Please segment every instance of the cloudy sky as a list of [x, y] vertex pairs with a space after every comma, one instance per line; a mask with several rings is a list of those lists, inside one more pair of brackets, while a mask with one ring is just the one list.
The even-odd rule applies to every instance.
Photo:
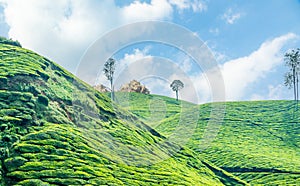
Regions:
[[[284, 65], [283, 56], [288, 49], [300, 47], [300, 0], [267, 0], [263, 1], [255, 0], [250, 1], [226, 0], [76, 0], [62, 0], [58, 1], [44, 0], [0, 0], [0, 35], [20, 41], [23, 46], [47, 57], [64, 67], [76, 75], [82, 60], [91, 47], [109, 33], [128, 24], [145, 21], [160, 21], [168, 23], [173, 23], [184, 28], [198, 38], [205, 44], [216, 61], [224, 82], [227, 100], [249, 100], [292, 99], [292, 92], [283, 86], [283, 75], [287, 69]], [[168, 85], [174, 79], [182, 79], [186, 85], [181, 96], [184, 99], [197, 102], [205, 102], [212, 101], [214, 82], [210, 80], [208, 73], [194, 58], [190, 56], [178, 46], [172, 46], [159, 41], [145, 41], [141, 43], [131, 43], [111, 54], [118, 62], [116, 76], [116, 90], [121, 85], [121, 80], [138, 79], [150, 89], [152, 93], [174, 96]], [[138, 29], [129, 33], [124, 32], [118, 35], [124, 37], [131, 37], [135, 34], [146, 34], [151, 31]], [[100, 66], [97, 80], [104, 84], [108, 84], [101, 72]], [[179, 35], [175, 36], [170, 28], [170, 36], [176, 39], [182, 39]], [[199, 100], [193, 100], [194, 94], [191, 89], [195, 90]], [[148, 76], [138, 76], [137, 71], [144, 72]], [[124, 78], [124, 71], [132, 73]]]

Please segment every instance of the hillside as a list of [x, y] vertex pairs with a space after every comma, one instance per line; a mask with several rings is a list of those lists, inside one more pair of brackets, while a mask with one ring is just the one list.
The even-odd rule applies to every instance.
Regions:
[[[199, 105], [199, 119], [197, 127], [186, 146], [192, 149], [198, 153], [202, 160], [206, 160], [206, 164], [214, 165], [235, 175], [253, 185], [296, 185], [300, 183], [300, 153], [299, 149], [300, 143], [300, 110], [294, 110], [295, 103], [292, 101], [257, 101], [253, 102], [230, 102], [226, 103], [226, 111], [223, 123], [216, 138], [205, 150], [202, 150], [203, 137], [210, 115], [212, 104]], [[151, 115], [151, 101], [140, 101], [145, 100], [159, 99], [160, 103], [155, 105], [161, 105], [164, 111], [164, 115], [160, 117], [159, 125], [154, 126], [157, 131], [167, 137], [172, 135], [178, 126], [179, 119], [182, 117], [181, 108], [175, 100], [161, 96], [157, 96], [151, 95], [151, 97], [140, 94], [133, 94], [129, 100], [130, 110], [137, 116], [142, 118], [151, 125], [151, 120], [149, 116]]]
[[6, 186], [17, 185], [214, 185], [245, 185], [246, 183], [229, 173], [220, 169], [218, 174], [215, 173], [216, 168], [206, 165], [195, 152], [186, 147], [181, 147], [172, 142], [165, 142], [165, 137], [126, 110], [111, 103], [108, 97], [98, 92], [63, 69], [56, 64], [33, 52], [16, 46], [0, 44], [0, 128], [1, 132], [0, 155], [1, 160], [0, 167], [0, 185]]

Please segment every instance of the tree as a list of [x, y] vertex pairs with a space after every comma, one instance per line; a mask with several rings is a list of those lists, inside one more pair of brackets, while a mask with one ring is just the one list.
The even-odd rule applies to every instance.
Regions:
[[184, 86], [184, 84], [179, 80], [174, 80], [170, 85], [170, 86], [172, 89], [172, 90], [176, 92], [176, 99], [178, 102], [178, 91], [182, 89]]
[[285, 75], [284, 83], [289, 89], [293, 87], [294, 96], [294, 100], [298, 100], [299, 99], [298, 88], [299, 81], [300, 65], [300, 50], [299, 48], [295, 50], [291, 50], [291, 52], [287, 52], [284, 57], [284, 59], [287, 67], [288, 65], [289, 69], [289, 73], [288, 71]]
[[104, 66], [103, 71], [105, 75], [110, 82], [111, 96], [111, 100], [114, 100], [114, 92], [113, 83], [115, 68], [116, 63], [115, 59], [111, 58], [110, 58], [105, 62]]

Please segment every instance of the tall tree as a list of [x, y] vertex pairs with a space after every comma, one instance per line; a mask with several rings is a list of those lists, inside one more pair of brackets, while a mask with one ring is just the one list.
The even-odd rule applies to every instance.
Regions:
[[105, 75], [110, 82], [111, 94], [111, 100], [114, 100], [114, 91], [113, 82], [115, 69], [116, 63], [115, 59], [111, 58], [110, 58], [105, 62], [104, 66], [103, 71]]
[[292, 88], [293, 87], [294, 96], [294, 100], [298, 100], [299, 99], [298, 88], [299, 81], [300, 65], [300, 50], [299, 48], [295, 50], [294, 49], [289, 52], [287, 52], [284, 57], [284, 59], [287, 67], [288, 65], [289, 69], [289, 73], [288, 71], [285, 75], [284, 83], [288, 88]]
[[182, 89], [184, 86], [184, 84], [179, 80], [174, 80], [170, 85], [170, 86], [172, 89], [172, 90], [176, 92], [176, 99], [178, 102], [178, 91]]

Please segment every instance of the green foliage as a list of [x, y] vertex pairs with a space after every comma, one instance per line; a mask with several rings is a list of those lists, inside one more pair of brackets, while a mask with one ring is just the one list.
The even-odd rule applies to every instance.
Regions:
[[108, 80], [111, 82], [113, 81], [113, 77], [115, 69], [116, 62], [113, 58], [109, 58], [105, 63], [104, 66], [103, 71]]
[[179, 80], [174, 80], [170, 85], [170, 86], [172, 89], [172, 90], [176, 92], [176, 99], [178, 102], [178, 91], [182, 89], [184, 86], [184, 84]]
[[7, 171], [13, 171], [15, 170], [19, 167], [23, 165], [27, 160], [25, 158], [18, 156], [14, 156], [16, 157], [9, 158], [4, 161], [4, 163], [5, 167], [9, 170]]
[[46, 96], [42, 95], [39, 95], [37, 101], [38, 99], [38, 102], [45, 106], [48, 106], [49, 102], [49, 100]]
[[111, 58], [110, 58], [105, 62], [104, 66], [103, 71], [105, 75], [110, 82], [111, 94], [111, 100], [114, 100], [114, 96], [112, 95], [114, 95], [113, 84], [114, 74], [116, 66], [116, 62], [115, 59]]
[[171, 87], [173, 91], [178, 91], [184, 87], [184, 84], [179, 80], [175, 80], [170, 84], [170, 88]]
[[0, 44], [4, 44], [16, 46], [18, 47], [22, 47], [21, 44], [17, 41], [13, 41], [12, 39], [8, 39], [4, 37], [1, 37], [0, 35]]

